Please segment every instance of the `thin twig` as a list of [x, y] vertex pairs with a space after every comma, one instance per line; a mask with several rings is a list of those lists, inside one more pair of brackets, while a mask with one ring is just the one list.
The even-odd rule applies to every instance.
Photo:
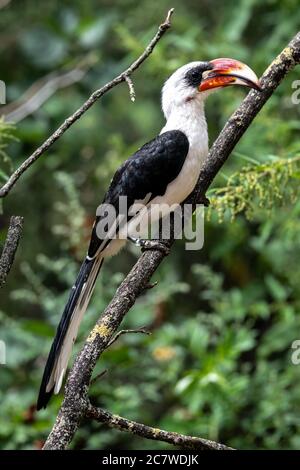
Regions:
[[0, 0], [0, 9], [1, 9], [7, 6], [11, 1], [12, 0]]
[[91, 386], [97, 381], [105, 375], [106, 375], [108, 371], [109, 370], [105, 369], [103, 371], [98, 374], [91, 380], [90, 385]]
[[10, 220], [9, 228], [7, 234], [6, 240], [3, 248], [0, 260], [0, 288], [4, 286], [6, 280], [11, 268], [14, 261], [15, 256], [22, 233], [23, 227], [23, 217], [17, 216], [12, 216]]
[[158, 285], [158, 281], [153, 281], [155, 282], [150, 282], [145, 286], [145, 290], [150, 290], [157, 286]]
[[127, 83], [129, 89], [129, 93], [131, 101], [134, 102], [135, 102], [136, 96], [134, 85], [132, 80], [129, 76], [125, 76], [125, 80]]
[[120, 83], [126, 81], [126, 77], [129, 77], [150, 55], [158, 42], [165, 33], [171, 26], [170, 22], [174, 9], [170, 9], [165, 20], [159, 27], [155, 35], [143, 52], [126, 70], [99, 89], [92, 93], [88, 100], [61, 124], [55, 132], [39, 147], [35, 151], [32, 155], [28, 157], [14, 173], [10, 177], [0, 190], [0, 197], [3, 198], [9, 193], [22, 174], [46, 152], [66, 131], [71, 126], [84, 114], [85, 114], [92, 105], [107, 92]]
[[144, 327], [142, 327], [138, 329], [127, 329], [121, 330], [115, 334], [115, 335], [109, 342], [107, 346], [107, 350], [114, 342], [116, 342], [120, 336], [129, 333], [140, 333], [144, 334], [149, 335], [153, 334]]
[[175, 432], [171, 432], [148, 426], [119, 416], [102, 409], [93, 406], [89, 404], [86, 409], [85, 416], [91, 418], [112, 428], [131, 433], [147, 439], [165, 442], [184, 449], [193, 450], [234, 450], [234, 449], [217, 442], [197, 437], [183, 435]]
[[[73, 439], [85, 410], [88, 388], [92, 372], [100, 356], [119, 327], [124, 317], [148, 284], [151, 277], [167, 254], [158, 250], [145, 251], [117, 290], [112, 300], [105, 310], [90, 334], [84, 346], [78, 355], [68, 377], [65, 389], [65, 397], [53, 428], [46, 441], [44, 449], [65, 449]], [[298, 33], [289, 44], [267, 69], [262, 78], [263, 89], [262, 93], [251, 91], [227, 123], [214, 144], [202, 169], [197, 187], [189, 199], [194, 205], [200, 200], [237, 143], [252, 121], [288, 72], [300, 62], [300, 33]], [[168, 241], [170, 247], [173, 241]]]
[[95, 61], [95, 57], [91, 55], [71, 70], [59, 73], [51, 73], [33, 83], [30, 87], [18, 101], [9, 104], [5, 106], [1, 107], [1, 113], [4, 117], [5, 121], [17, 123], [32, 114], [42, 106], [57, 90], [65, 88], [81, 80], [91, 66]]

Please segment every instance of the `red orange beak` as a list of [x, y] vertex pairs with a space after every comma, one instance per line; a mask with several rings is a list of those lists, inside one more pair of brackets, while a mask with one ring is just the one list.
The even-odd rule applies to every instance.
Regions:
[[206, 71], [202, 74], [202, 80], [198, 91], [205, 91], [216, 88], [234, 85], [240, 85], [249, 87], [261, 91], [261, 87], [258, 78], [251, 68], [239, 61], [228, 58], [219, 58], [208, 62], [214, 67], [210, 70]]

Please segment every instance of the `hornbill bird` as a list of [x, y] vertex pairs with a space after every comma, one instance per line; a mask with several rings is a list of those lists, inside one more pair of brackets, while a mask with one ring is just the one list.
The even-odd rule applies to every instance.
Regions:
[[[213, 90], [232, 85], [241, 85], [260, 90], [258, 78], [248, 66], [236, 60], [223, 58], [210, 61], [195, 61], [181, 67], [170, 76], [165, 83], [162, 92], [162, 109], [166, 119], [166, 123], [159, 135], [143, 146], [120, 166], [113, 177], [96, 218], [92, 231], [87, 255], [81, 267], [75, 283], [71, 291], [55, 336], [44, 371], [37, 404], [37, 409], [45, 408], [52, 394], [59, 392], [67, 366], [72, 347], [76, 337], [80, 323], [90, 300], [97, 276], [105, 258], [116, 254], [126, 242], [127, 238], [136, 241], [135, 237], [130, 237], [132, 224], [136, 217], [129, 211], [137, 201], [142, 202], [146, 208], [146, 212], [157, 206], [171, 207], [184, 201], [192, 192], [198, 179], [201, 167], [208, 154], [208, 135], [204, 109], [204, 104], [207, 97]], [[101, 234], [97, 228], [103, 217], [103, 207], [109, 204], [115, 208], [116, 214], [121, 215], [118, 203], [121, 197], [126, 197], [128, 210], [123, 213], [125, 223], [122, 227], [115, 223], [115, 232], [122, 230], [126, 226], [128, 237], [113, 238], [110, 228]], [[151, 240], [140, 240], [140, 245], [151, 246]]]

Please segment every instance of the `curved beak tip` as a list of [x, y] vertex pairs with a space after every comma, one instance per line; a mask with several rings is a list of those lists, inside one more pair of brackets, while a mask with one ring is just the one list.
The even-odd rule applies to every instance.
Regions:
[[212, 69], [204, 72], [202, 78], [199, 90], [204, 91], [215, 88], [236, 85], [246, 86], [254, 89], [258, 91], [262, 91], [262, 88], [258, 78], [255, 73], [250, 67], [243, 63], [234, 59], [226, 58], [219, 58], [208, 62], [212, 65]]

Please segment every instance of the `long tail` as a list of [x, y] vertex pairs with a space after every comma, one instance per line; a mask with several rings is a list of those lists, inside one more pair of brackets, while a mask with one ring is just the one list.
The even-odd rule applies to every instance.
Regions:
[[57, 394], [60, 390], [74, 341], [75, 341], [80, 323], [88, 305], [93, 291], [96, 279], [104, 259], [99, 256], [93, 259], [86, 258], [81, 267], [77, 278], [71, 292], [56, 333], [48, 358], [45, 368], [39, 393], [37, 404], [37, 409], [46, 408], [52, 394]]

